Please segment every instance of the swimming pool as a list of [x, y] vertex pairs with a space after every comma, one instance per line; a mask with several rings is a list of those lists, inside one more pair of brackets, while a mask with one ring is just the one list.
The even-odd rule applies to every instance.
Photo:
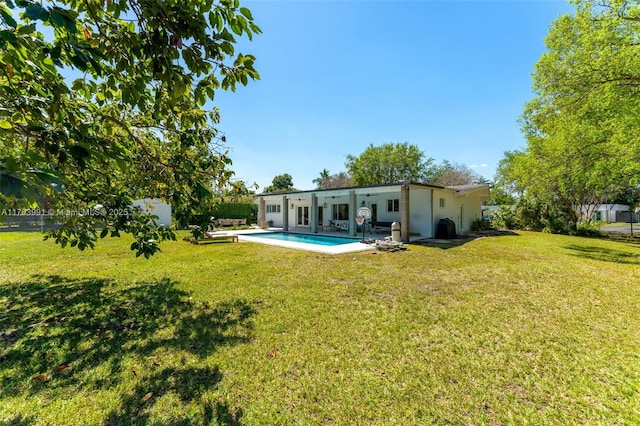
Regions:
[[266, 232], [264, 233], [259, 233], [251, 234], [251, 237], [265, 239], [303, 243], [325, 246], [340, 246], [340, 245], [356, 243], [361, 240], [357, 238], [352, 238], [338, 237], [319, 235], [301, 234], [281, 232]]

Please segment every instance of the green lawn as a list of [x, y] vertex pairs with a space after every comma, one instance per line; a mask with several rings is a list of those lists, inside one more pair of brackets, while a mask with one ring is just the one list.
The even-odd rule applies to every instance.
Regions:
[[478, 239], [452, 248], [411, 246], [409, 251], [332, 256], [248, 243], [214, 243], [196, 246], [181, 241], [162, 244], [163, 253], [150, 260], [135, 259], [127, 240], [104, 240], [92, 251], [63, 250], [36, 234], [0, 233], [0, 425], [13, 424], [376, 424], [639, 424], [640, 416], [640, 244], [524, 232], [518, 234]]

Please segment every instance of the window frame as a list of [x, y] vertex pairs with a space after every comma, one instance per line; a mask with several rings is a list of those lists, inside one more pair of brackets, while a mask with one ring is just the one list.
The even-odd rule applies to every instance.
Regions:
[[281, 205], [279, 204], [267, 204], [265, 207], [266, 214], [267, 213], [281, 213]]
[[331, 215], [333, 221], [340, 220], [349, 220], [349, 203], [335, 203], [337, 204], [332, 204], [332, 208]]
[[388, 199], [387, 202], [387, 211], [388, 213], [392, 213], [399, 212], [400, 210], [400, 200], [398, 199]]

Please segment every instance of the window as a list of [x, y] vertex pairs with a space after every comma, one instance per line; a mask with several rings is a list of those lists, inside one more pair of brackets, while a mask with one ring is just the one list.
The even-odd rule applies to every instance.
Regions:
[[349, 218], [349, 208], [348, 204], [333, 204], [332, 207], [332, 219], [335, 220], [348, 220]]
[[387, 212], [399, 212], [400, 209], [399, 208], [400, 200], [398, 199], [389, 199], [391, 200], [387, 200]]
[[275, 204], [273, 205], [266, 205], [266, 213], [280, 213], [281, 211], [281, 207], [279, 204]]
[[445, 198], [440, 198], [439, 201], [439, 207], [441, 208], [445, 208]]

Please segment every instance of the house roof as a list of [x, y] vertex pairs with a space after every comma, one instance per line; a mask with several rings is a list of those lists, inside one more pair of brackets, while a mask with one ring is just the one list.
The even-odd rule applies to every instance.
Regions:
[[280, 192], [263, 193], [255, 195], [258, 197], [262, 196], [283, 195], [295, 194], [312, 193], [322, 192], [339, 191], [352, 190], [363, 189], [376, 188], [393, 187], [405, 185], [415, 185], [432, 188], [445, 188], [440, 186], [424, 184], [414, 183], [406, 181], [401, 182], [381, 184], [358, 186], [354, 186], [335, 188], [323, 189], [319, 189], [298, 191]]
[[389, 188], [407, 185], [414, 187], [442, 189], [449, 189], [453, 190], [458, 194], [470, 193], [475, 191], [489, 189], [489, 185], [479, 185], [475, 184], [458, 186], [445, 187], [436, 185], [412, 182], [406, 181], [401, 182], [371, 185], [355, 186], [337, 188], [306, 190], [300, 191], [278, 192], [256, 194], [256, 197], [260, 197], [278, 195], [309, 194], [311, 193], [343, 191], [372, 189], [377, 188]]
[[472, 193], [483, 192], [485, 197], [490, 197], [490, 189], [489, 185], [485, 184], [469, 184], [467, 185], [451, 186], [446, 188], [455, 190], [457, 196], [467, 195]]

